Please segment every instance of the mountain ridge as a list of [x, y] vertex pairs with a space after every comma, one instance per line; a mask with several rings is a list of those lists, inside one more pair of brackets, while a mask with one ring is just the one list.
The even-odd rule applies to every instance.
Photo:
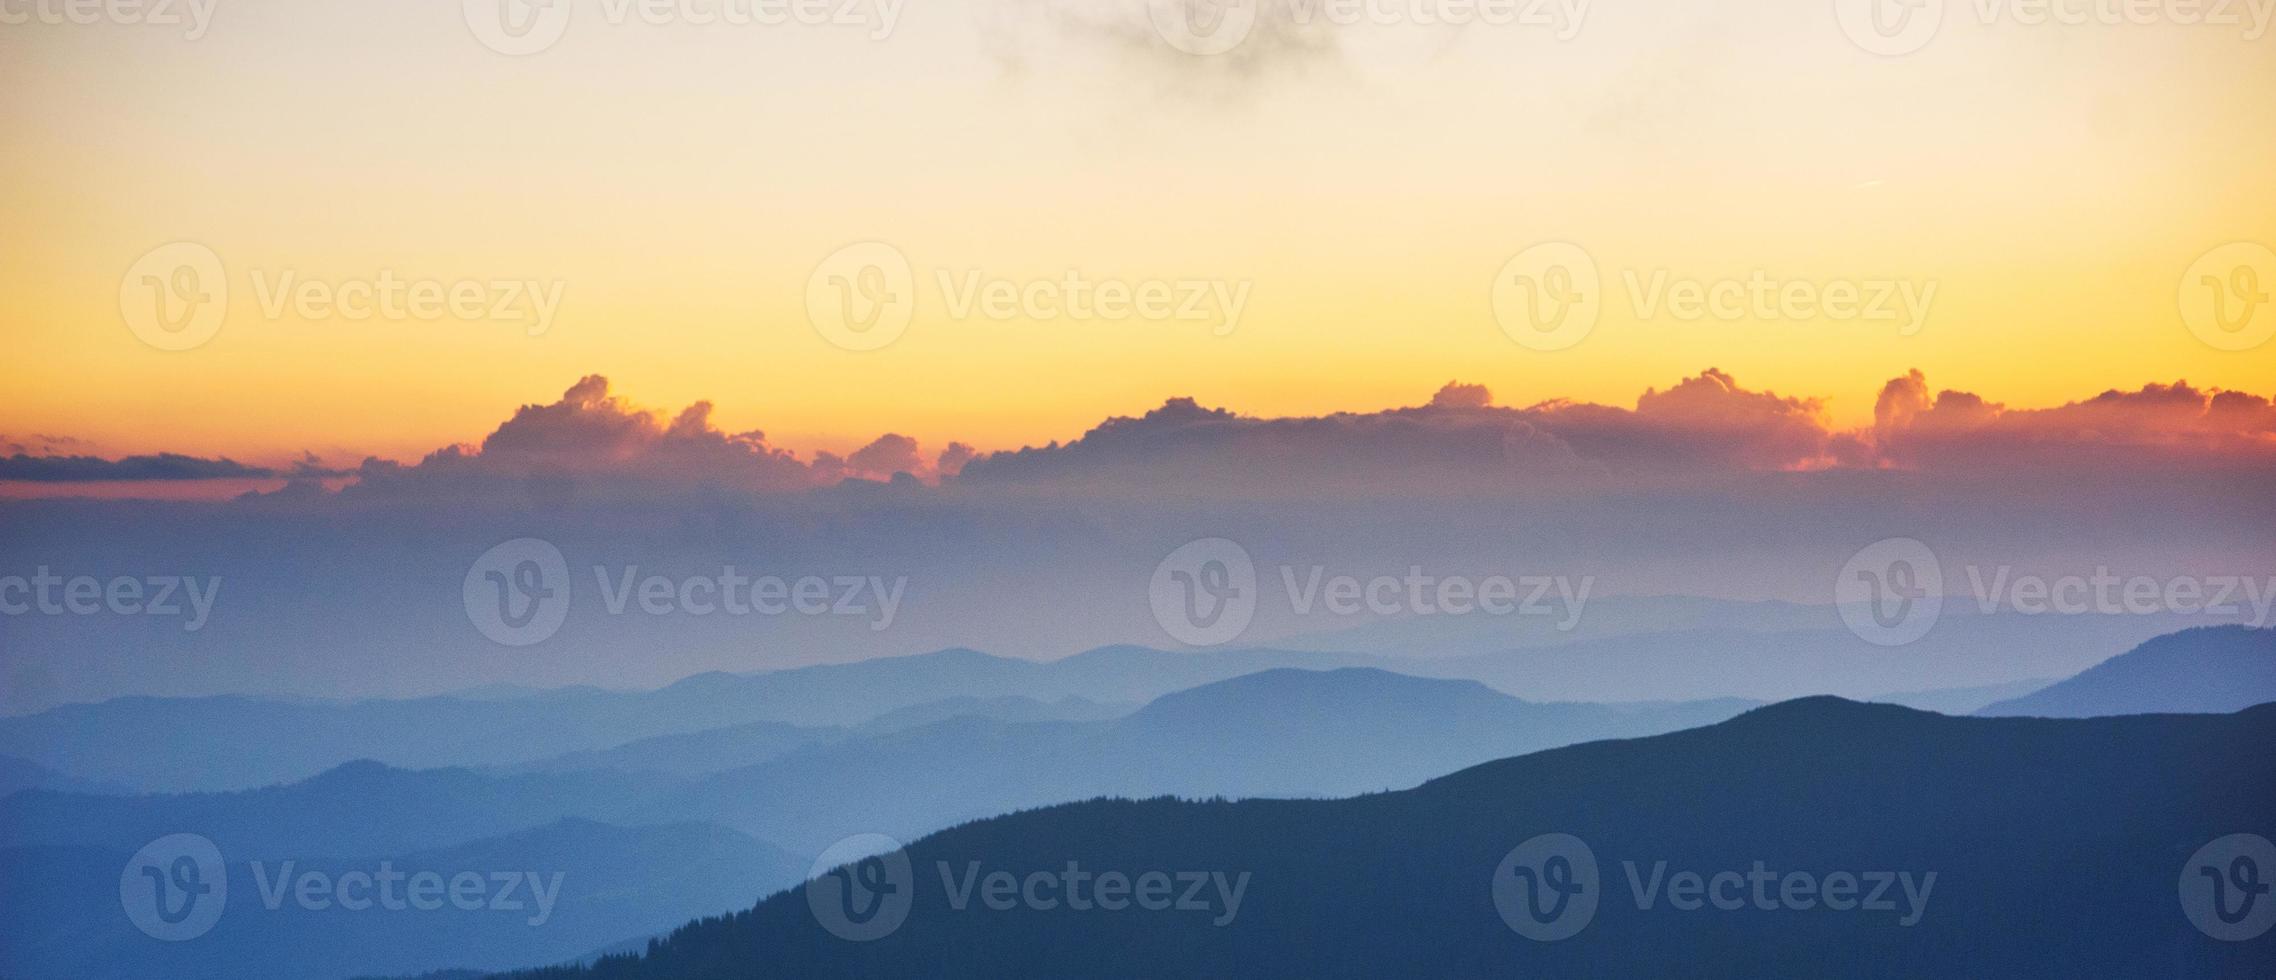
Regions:
[[[613, 957], [582, 968], [514, 973], [523, 980], [701, 980], [746, 976], [1241, 975], [1667, 975], [1710, 960], [1733, 975], [1816, 976], [1838, 973], [2051, 975], [2256, 975], [2270, 963], [2267, 946], [2217, 942], [2195, 931], [2175, 904], [2175, 882], [2200, 844], [2240, 830], [2276, 832], [2276, 773], [2262, 763], [2276, 731], [2276, 703], [2229, 714], [2072, 719], [1957, 718], [1836, 698], [1808, 698], [1762, 707], [1722, 723], [1663, 735], [1587, 743], [1480, 764], [1408, 789], [1336, 800], [1093, 800], [1046, 807], [965, 823], [908, 844], [914, 890], [905, 920], [883, 939], [850, 943], [826, 932], [800, 885], [736, 914], [686, 924], [642, 957]], [[1175, 915], [953, 905], [951, 884], [961, 867], [1048, 875], [1071, 863], [1090, 872], [1201, 869], [1251, 876], [1237, 915]], [[1903, 911], [1684, 911], [1664, 898], [1647, 908], [1628, 880], [1657, 868], [1745, 871], [1766, 866], [1780, 873], [1939, 873], [1906, 924]], [[1490, 895], [1498, 864], [1544, 834], [1573, 834], [1589, 848], [1605, 898], [1575, 938], [1541, 943], [1516, 935]], [[2094, 901], [2047, 904], [2044, 895], [2094, 895]]]

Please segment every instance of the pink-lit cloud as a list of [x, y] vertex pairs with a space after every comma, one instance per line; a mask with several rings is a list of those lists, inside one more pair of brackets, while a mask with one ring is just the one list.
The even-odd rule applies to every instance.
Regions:
[[2050, 464], [2108, 465], [2131, 457], [2183, 463], [2276, 459], [2276, 405], [2248, 392], [2197, 389], [2183, 381], [2117, 390], [2051, 408], [2016, 409], [1961, 390], [1935, 391], [1919, 370], [1893, 379], [1878, 392], [1873, 425], [1849, 432], [1832, 427], [1823, 400], [1749, 388], [1730, 372], [1710, 368], [1665, 387], [1646, 389], [1631, 407], [1554, 400], [1502, 408], [1484, 385], [1451, 380], [1419, 407], [1308, 417], [1258, 418], [1176, 397], [1137, 417], [1111, 417], [1071, 442], [986, 454], [958, 441], [933, 452], [906, 435], [888, 433], [845, 455], [821, 451], [809, 459], [770, 444], [762, 431], [728, 432], [714, 423], [712, 403], [699, 401], [666, 418], [611, 394], [605, 377], [585, 376], [550, 403], [524, 405], [479, 443], [445, 447], [410, 465], [375, 459], [347, 472], [310, 456], [276, 467], [171, 454], [110, 458], [54, 451], [74, 443], [55, 437], [13, 441], [0, 463], [0, 481], [61, 487], [98, 481], [347, 480], [354, 492], [380, 495], [442, 489], [473, 494], [567, 486], [619, 496], [662, 490], [743, 493], [795, 492], [851, 481], [953, 483], [975, 489], [1019, 487], [1102, 493], [1184, 493], [1266, 497], [1314, 492], [1393, 495], [1490, 492], [1583, 481], [1646, 484], [1718, 474], [1844, 469], [1986, 472]]
[[2237, 391], [2201, 390], [2184, 381], [2146, 385], [2134, 391], [2109, 390], [2088, 399], [2045, 409], [2012, 409], [1969, 392], [1946, 390], [1932, 394], [1924, 375], [1916, 371], [1886, 383], [1877, 401], [1872, 442], [1883, 464], [1914, 468], [1982, 467], [2056, 461], [2111, 462], [2124, 458], [2264, 458], [2276, 456], [2276, 409], [2268, 398]]

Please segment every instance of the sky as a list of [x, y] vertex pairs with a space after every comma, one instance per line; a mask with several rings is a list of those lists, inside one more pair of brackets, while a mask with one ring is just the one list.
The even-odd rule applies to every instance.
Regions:
[[[578, 1], [558, 42], [518, 57], [486, 47], [460, 5], [218, 0], [203, 31], [154, 23], [1, 23], [0, 286], [0, 436], [39, 451], [224, 457], [275, 468], [312, 454], [334, 468], [479, 440], [519, 405], [543, 402], [588, 373], [643, 406], [711, 401], [715, 424], [802, 454], [850, 452], [886, 432], [994, 451], [1075, 438], [1105, 417], [1140, 414], [1174, 395], [1263, 417], [1391, 409], [1454, 379], [1489, 385], [1506, 406], [1563, 398], [1618, 406], [1712, 366], [1779, 395], [1815, 398], [1838, 427], [1871, 426], [1881, 385], [1908, 370], [2024, 408], [2157, 382], [2266, 392], [2276, 344], [2224, 351], [2195, 335], [2175, 299], [2201, 257], [2228, 242], [2276, 242], [2276, 44], [2244, 24], [2034, 24], [1954, 4], [1925, 48], [1877, 55], [1844, 33], [1833, 2], [1589, 4], [1577, 24], [1321, 29], [1272, 20], [1226, 55], [1187, 55], [1149, 31], [1145, 4], [1055, 1], [914, 4], [852, 24], [694, 25], [711, 0], [664, 8], [661, 24]], [[1581, 342], [1557, 351], [1528, 348], [1497, 320], [1494, 296], [1512, 258], [1543, 241], [1578, 244], [1601, 273], [1602, 312]], [[557, 300], [541, 331], [516, 317], [350, 318], [274, 299], [286, 278], [298, 284], [531, 282]], [[1891, 320], [1760, 311], [1685, 320], [1635, 301], [1655, 277], [1913, 289], [1922, 315]], [[814, 325], [809, 299], [834, 252], [878, 241], [907, 263], [911, 321], [882, 349], [846, 350]], [[229, 290], [218, 332], [191, 350], [160, 350], [127, 323], [146, 253], [177, 241], [211, 250]], [[961, 283], [1064, 283], [1069, 276], [1203, 295], [1198, 319], [957, 314]]]
[[[419, 695], [486, 684], [657, 686], [683, 677], [962, 647], [1048, 658], [1111, 643], [1193, 645], [1165, 620], [1152, 579], [1197, 541], [1233, 540], [1261, 571], [1537, 577], [1611, 599], [1727, 601], [1744, 629], [1774, 601], [1865, 658], [1881, 650], [1834, 614], [1853, 565], [1917, 545], [1957, 605], [1988, 575], [2276, 583], [2276, 250], [2276, 0], [2229, 4], [2238, 24], [2186, 23], [2184, 6], [2062, 6], [2063, 24], [1990, 0], [1896, 7], [1870, 0], [1474, 6], [1462, 0], [1278, 1], [1220, 11], [1247, 33], [1195, 35], [1188, 0], [856, 0], [806, 7], [719, 0], [463, 0], [457, 4], [179, 0], [163, 8], [0, 0], [0, 613], [0, 714], [129, 694]], [[725, 571], [860, 579], [891, 617], [651, 615], [621, 600], [642, 574], [691, 583]], [[2056, 676], [2115, 653], [2056, 632], [2023, 649], [1930, 638], [1939, 653], [1890, 663], [1916, 688]], [[26, 589], [79, 578], [129, 589], [214, 582], [206, 614], [16, 614]], [[571, 603], [537, 643], [516, 646], [485, 630], [484, 584]], [[1264, 607], [1240, 642], [1316, 642], [1381, 624]], [[1662, 614], [1610, 604], [1584, 628], [1617, 632]], [[1416, 18], [1493, 9], [1547, 19], [1446, 26]], [[520, 579], [522, 540], [545, 543], [544, 583]], [[2092, 631], [2111, 644], [2185, 614]], [[845, 23], [728, 23], [800, 11]]]

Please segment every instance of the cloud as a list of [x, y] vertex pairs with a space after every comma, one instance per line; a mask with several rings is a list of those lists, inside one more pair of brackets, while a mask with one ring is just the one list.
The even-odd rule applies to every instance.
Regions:
[[1666, 390], [1646, 389], [1632, 410], [1565, 402], [1546, 403], [1529, 410], [1541, 427], [1574, 445], [1581, 454], [1623, 467], [1656, 470], [1679, 468], [1786, 470], [1820, 468], [1838, 461], [1832, 454], [1836, 441], [1820, 399], [1785, 397], [1772, 392], [1747, 390], [1730, 374], [1711, 367], [1695, 377], [1685, 378]]
[[978, 452], [972, 447], [962, 442], [952, 442], [940, 452], [936, 465], [936, 470], [942, 477], [953, 477], [959, 474], [969, 462], [978, 456]]
[[26, 454], [20, 445], [11, 444], [15, 454], [0, 458], [0, 481], [55, 483], [112, 481], [146, 482], [262, 478], [282, 476], [279, 470], [243, 464], [227, 458], [203, 458], [174, 453], [126, 456], [115, 460], [86, 455], [63, 456]]
[[2175, 383], [2112, 391], [2049, 409], [2014, 409], [1965, 391], [1935, 391], [1919, 370], [1891, 380], [1878, 392], [1872, 425], [1850, 432], [1832, 427], [1824, 400], [1750, 388], [1731, 372], [1710, 368], [1666, 386], [1648, 388], [1628, 407], [1557, 400], [1500, 408], [1486, 386], [1450, 380], [1418, 407], [1308, 417], [1256, 418], [1178, 396], [1139, 416], [1108, 418], [1074, 441], [988, 454], [957, 441], [933, 455], [908, 436], [890, 432], [845, 455], [820, 451], [809, 460], [770, 444], [762, 431], [728, 432], [714, 423], [711, 402], [696, 402], [668, 418], [615, 397], [605, 376], [584, 376], [549, 403], [523, 405], [478, 444], [448, 446], [410, 465], [372, 458], [350, 471], [327, 466], [312, 454], [274, 468], [170, 453], [110, 460], [88, 455], [17, 454], [0, 459], [0, 480], [54, 484], [100, 481], [182, 481], [259, 478], [311, 481], [351, 475], [350, 493], [375, 496], [422, 494], [558, 503], [579, 495], [635, 500], [652, 493], [761, 494], [816, 490], [850, 481], [943, 483], [978, 491], [1021, 487], [1104, 495], [1176, 493], [1258, 500], [1299, 496], [1443, 496], [1671, 484], [1728, 474], [1890, 469], [1992, 474], [2032, 466], [2155, 459], [2166, 465], [2276, 457], [2276, 409], [2266, 397]]
[[1110, 418], [1072, 442], [984, 456], [965, 466], [958, 485], [1046, 486], [1096, 493], [1152, 493], [1168, 487], [1187, 493], [1269, 497], [1318, 492], [1389, 493], [1427, 490], [1451, 473], [1505, 480], [1504, 434], [1515, 418], [1503, 410], [1404, 409], [1372, 414], [1338, 414], [1313, 418], [1259, 419], [1201, 405], [1190, 398], [1172, 398], [1142, 416]]
[[22, 438], [0, 434], [0, 455], [20, 455], [39, 456], [83, 454], [92, 447], [88, 441], [72, 437], [36, 433]]
[[569, 387], [556, 402], [524, 405], [479, 444], [446, 447], [409, 466], [383, 460], [367, 460], [358, 471], [358, 493], [389, 494], [446, 491], [534, 496], [542, 502], [580, 494], [625, 499], [660, 491], [759, 493], [802, 490], [833, 485], [847, 479], [888, 480], [900, 472], [931, 480], [937, 471], [925, 462], [914, 439], [888, 433], [846, 457], [822, 451], [810, 462], [768, 443], [763, 431], [727, 432], [712, 422], [713, 403], [699, 400], [668, 420], [612, 394], [607, 378], [590, 374]]
[[1492, 406], [1492, 397], [1486, 386], [1450, 381], [1431, 398], [1428, 407], [1441, 408], [1487, 408]]
[[2117, 391], [2049, 409], [2012, 409], [1963, 391], [1934, 393], [1917, 370], [1889, 382], [1879, 394], [1872, 427], [1847, 432], [1831, 425], [1824, 400], [1748, 388], [1730, 372], [1710, 368], [1667, 387], [1647, 389], [1630, 408], [1555, 399], [1522, 408], [1497, 408], [1484, 386], [1449, 382], [1420, 407], [1304, 418], [1254, 418], [1176, 397], [1138, 418], [1111, 418], [1073, 442], [983, 456], [964, 468], [963, 483], [1067, 485], [1095, 492], [1183, 487], [1291, 495], [1314, 491], [1401, 494], [1519, 490], [1532, 485], [1570, 488], [1574, 480], [1642, 485], [1734, 473], [1897, 468], [1994, 473], [2023, 467], [2136, 458], [2217, 465], [2245, 456], [2276, 457], [2276, 412], [2269, 399], [2241, 392], [2200, 390], [2181, 382]]
[[848, 466], [854, 473], [873, 478], [886, 478], [900, 473], [917, 474], [926, 472], [929, 468], [919, 453], [916, 440], [905, 436], [888, 433], [847, 457]]
[[[2220, 446], [2266, 446], [2268, 400], [2174, 383], [2106, 393], [2048, 409], [2014, 409], [1907, 374], [1888, 387], [1874, 421], [1851, 432], [1832, 429], [1819, 400], [1750, 386], [1742, 372], [1707, 370], [1660, 384], [1624, 406], [1555, 401], [1500, 407], [1477, 385], [1416, 389], [1410, 408], [1285, 418], [1255, 417], [1181, 397], [1099, 425], [1070, 442], [979, 456], [957, 443], [936, 452], [896, 433], [837, 457], [795, 457], [756, 432], [725, 432], [706, 403], [656, 414], [625, 403], [598, 377], [510, 414], [486, 438], [405, 463], [366, 461], [344, 488], [313, 479], [230, 500], [149, 500], [194, 482], [153, 484], [130, 500], [0, 499], [0, 539], [21, 567], [144, 569], [225, 578], [227, 609], [207, 632], [147, 631], [139, 616], [21, 624], [0, 662], [70, 662], [72, 651], [101, 650], [43, 699], [244, 689], [410, 694], [494, 680], [660, 684], [697, 671], [856, 658], [966, 644], [1019, 655], [1058, 655], [1103, 643], [1162, 641], [1145, 596], [1162, 557], [1200, 537], [1235, 539], [1277, 588], [1279, 568], [1319, 567], [1363, 577], [1423, 567], [1435, 574], [1594, 576], [1597, 593], [1826, 601], [1841, 566], [1872, 540], [1903, 535], [1932, 545], [1959, 588], [1964, 566], [2050, 573], [2233, 574], [2264, 567], [2276, 536], [2276, 453], [2234, 457]], [[591, 568], [676, 578], [720, 573], [907, 576], [909, 601], [887, 634], [849, 617], [618, 616], [581, 583], [567, 623], [537, 657], [505, 657], [464, 619], [466, 572], [492, 545], [525, 536], [554, 543], [584, 584]], [[1333, 626], [1262, 602], [1255, 643]], [[927, 466], [957, 476], [933, 486], [892, 475]], [[2110, 465], [2042, 469], [2085, 453]], [[326, 467], [306, 457], [270, 472]]]
[[2269, 399], [2244, 392], [2194, 388], [2185, 381], [2149, 384], [2132, 391], [2113, 389], [2084, 400], [2044, 409], [2012, 409], [1969, 392], [1945, 389], [1932, 395], [1924, 375], [1916, 370], [1885, 384], [1877, 400], [1872, 440], [1878, 459], [1887, 465], [1916, 468], [2009, 467], [2033, 463], [2076, 462], [2108, 463], [2121, 456], [2142, 459], [2276, 457], [2276, 408]]
[[351, 475], [354, 471], [328, 466], [313, 452], [303, 451], [303, 455], [279, 474], [295, 480], [307, 480], [339, 477]]
[[823, 484], [835, 483], [848, 478], [878, 481], [887, 481], [903, 475], [911, 477], [929, 477], [935, 474], [934, 467], [924, 459], [915, 439], [890, 432], [843, 458], [827, 452], [819, 453], [811, 468], [817, 481]]
[[1254, 419], [1175, 397], [1142, 417], [1110, 419], [1074, 442], [983, 457], [964, 469], [966, 482], [1074, 482], [1098, 489], [1183, 484], [1290, 494], [1315, 489], [1339, 492], [1428, 493], [1508, 490], [1528, 484], [1705, 470], [1721, 472], [1822, 468], [1842, 461], [1820, 402], [1746, 389], [1728, 374], [1711, 368], [1668, 389], [1646, 391], [1634, 409], [1554, 400], [1523, 409], [1493, 407], [1491, 393], [1481, 385], [1448, 383], [1421, 407], [1307, 418]]
[[1222, 30], [1230, 32], [1253, 10], [1253, 20], [1231, 49], [1208, 55], [1191, 54], [1172, 45], [1155, 22], [1187, 9], [1207, 16], [1210, 0], [982, 0], [980, 28], [989, 53], [1010, 72], [1025, 72], [1042, 60], [1071, 59], [1085, 67], [1115, 62], [1149, 74], [1170, 88], [1222, 92], [1224, 83], [1256, 80], [1269, 71], [1335, 63], [1340, 44], [1339, 27], [1311, 12], [1317, 8], [1274, 0], [1250, 4], [1224, 4]]

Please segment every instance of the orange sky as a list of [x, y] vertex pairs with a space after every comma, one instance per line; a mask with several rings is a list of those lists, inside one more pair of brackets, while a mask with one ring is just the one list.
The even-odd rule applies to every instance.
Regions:
[[[1305, 414], [1419, 403], [1450, 377], [1489, 385], [1505, 405], [1561, 396], [1620, 404], [1710, 366], [1783, 394], [1826, 397], [1837, 423], [1863, 424], [1881, 381], [1918, 367], [1935, 383], [2033, 407], [2158, 380], [2267, 391], [2276, 343], [2223, 351], [2193, 335], [2175, 301], [2199, 257], [2230, 241], [2276, 242], [2276, 46], [2212, 27], [1947, 23], [1934, 45], [1901, 58], [1874, 56], [1846, 40], [1823, 3], [1598, 6], [1572, 41], [1510, 28], [1472, 30], [1437, 58], [1384, 64], [1343, 51], [1229, 64], [975, 19], [957, 6], [910, 9], [882, 41], [850, 29], [580, 23], [549, 51], [510, 59], [474, 41], [454, 5], [352, 9], [279, 3], [233, 5], [195, 42], [139, 25], [14, 25], [0, 31], [0, 225], [1, 434], [73, 436], [106, 456], [164, 450], [272, 462], [310, 450], [336, 463], [477, 439], [521, 403], [548, 401], [582, 374], [603, 373], [633, 402], [666, 410], [710, 398], [722, 427], [765, 429], [779, 446], [845, 450], [887, 430], [996, 449], [1071, 437], [1107, 415], [1137, 413], [1176, 393], [1253, 414]], [[1692, 321], [1638, 309], [1632, 283], [1744, 281], [1757, 273], [1775, 282], [1935, 289], [1919, 328], [1859, 318], [1745, 315]], [[1583, 342], [1562, 351], [1522, 347], [1494, 318], [1493, 286], [1510, 257], [1544, 240], [1580, 243], [1602, 273], [1604, 311]], [[953, 285], [976, 279], [1027, 292], [1075, 271], [1086, 281], [1241, 291], [1239, 321], [957, 314]], [[888, 242], [907, 262], [915, 306], [905, 333], [879, 351], [835, 347], [810, 321], [809, 286], [835, 249], [860, 241]], [[213, 339], [187, 351], [158, 350], [129, 328], [120, 293], [153, 247], [192, 241], [219, 258], [230, 298]], [[285, 279], [347, 296], [385, 276], [439, 287], [525, 279], [560, 289], [544, 331], [479, 315], [353, 319], [279, 294]]]

